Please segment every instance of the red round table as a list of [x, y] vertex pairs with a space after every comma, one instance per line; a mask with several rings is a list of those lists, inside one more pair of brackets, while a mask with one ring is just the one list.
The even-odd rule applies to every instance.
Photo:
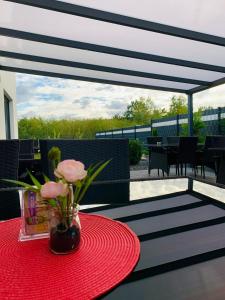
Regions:
[[20, 225], [20, 219], [15, 219], [0, 223], [0, 299], [18, 299], [28, 300], [35, 299], [69, 299], [94, 299], [108, 291], [120, 283], [134, 268], [139, 258], [140, 252], [140, 246], [138, 238], [125, 224], [100, 216], [80, 213], [80, 217], [82, 228], [82, 237], [80, 247], [76, 252], [65, 255], [55, 255], [51, 253], [48, 247], [48, 239], [36, 240], [20, 242], [18, 240]]

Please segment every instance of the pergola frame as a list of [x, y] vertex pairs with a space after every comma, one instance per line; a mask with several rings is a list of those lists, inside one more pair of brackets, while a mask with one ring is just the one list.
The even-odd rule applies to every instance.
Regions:
[[[15, 29], [0, 27], [0, 36], [29, 41], [38, 42], [43, 44], [54, 45], [75, 49], [80, 49], [93, 52], [108, 54], [116, 56], [160, 63], [170, 65], [221, 73], [221, 78], [212, 81], [161, 74], [157, 73], [120, 68], [68, 60], [21, 53], [10, 51], [5, 51], [0, 48], [0, 56], [9, 59], [14, 59], [52, 65], [70, 67], [87, 70], [138, 77], [143, 78], [155, 79], [161, 81], [182, 83], [196, 85], [194, 88], [186, 89], [128, 82], [117, 80], [111, 80], [85, 76], [79, 76], [35, 69], [30, 69], [5, 65], [0, 63], [0, 70], [27, 73], [48, 76], [95, 82], [158, 90], [183, 93], [188, 94], [188, 108], [189, 134], [193, 135], [193, 94], [225, 83], [225, 67], [223, 66], [210, 64], [147, 53], [140, 52], [119, 48], [85, 42], [29, 32]], [[50, 0], [4, 0], [6, 1], [47, 10], [80, 17], [109, 23], [161, 34], [218, 46], [225, 47], [225, 38], [223, 37], [171, 26], [110, 12], [60, 1]]]

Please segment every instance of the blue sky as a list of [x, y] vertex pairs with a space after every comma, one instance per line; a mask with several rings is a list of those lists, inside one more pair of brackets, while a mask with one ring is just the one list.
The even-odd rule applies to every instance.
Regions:
[[[96, 118], [100, 117], [107, 118], [111, 117], [116, 114], [124, 112], [127, 106], [131, 101], [140, 97], [151, 97], [158, 107], [168, 107], [169, 99], [174, 95], [180, 95], [176, 93], [165, 92], [118, 86], [70, 80], [23, 74], [17, 74], [16, 78], [17, 86], [17, 112], [18, 118], [38, 116], [45, 118], [55, 118], [59, 119], [64, 118], [74, 118], [78, 119], [89, 118]], [[214, 107], [221, 106], [225, 106], [225, 85], [196, 94], [194, 97], [194, 108], [196, 109], [200, 106], [210, 106]]]

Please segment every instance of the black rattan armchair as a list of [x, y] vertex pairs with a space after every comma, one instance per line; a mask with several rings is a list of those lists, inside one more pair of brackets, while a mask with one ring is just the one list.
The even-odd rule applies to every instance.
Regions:
[[[164, 173], [167, 173], [168, 176], [170, 172], [170, 166], [176, 164], [175, 154], [174, 154], [173, 150], [169, 149], [170, 148], [158, 147], [156, 146], [151, 149], [151, 153], [149, 163], [149, 174], [152, 169], [161, 169], [164, 177]], [[158, 174], [159, 176], [159, 172], [158, 170]]]
[[[202, 151], [199, 151], [198, 156], [198, 164], [199, 166], [200, 164], [204, 179], [205, 177], [205, 167], [212, 169], [217, 175], [218, 171], [218, 163], [220, 158], [221, 152], [221, 150], [217, 151], [216, 148], [225, 148], [225, 136], [221, 136], [217, 135], [218, 136], [206, 136], [205, 143]], [[216, 150], [211, 150], [214, 149]]]
[[179, 143], [180, 137], [178, 136], [170, 136], [166, 137], [166, 140], [167, 144], [179, 145]]
[[217, 177], [216, 182], [221, 184], [225, 185], [225, 152], [224, 150], [221, 154], [219, 165]]
[[14, 190], [9, 190], [7, 191], [3, 189], [11, 187], [13, 186], [8, 183], [1, 180], [2, 179], [10, 179], [17, 180], [18, 174], [19, 150], [19, 140], [0, 140], [0, 220], [5, 220], [16, 217], [20, 216], [20, 210], [19, 195], [18, 191]]
[[103, 182], [127, 179], [126, 180], [130, 179], [129, 166], [129, 158], [128, 139], [107, 139], [85, 140], [67, 140], [58, 139], [54, 140], [40, 140], [40, 147], [43, 172], [52, 178], [53, 176], [52, 169], [47, 157], [48, 151], [54, 146], [59, 147], [62, 153], [62, 160], [67, 159], [73, 159], [81, 161], [84, 163], [86, 168], [91, 164], [110, 159], [113, 159], [97, 178], [97, 182], [102, 180], [103, 184], [91, 186], [81, 204], [110, 203], [120, 203], [129, 201], [129, 184], [128, 182], [117, 184], [118, 185]]
[[[187, 164], [191, 164], [195, 169], [196, 159], [197, 137], [180, 137], [178, 146], [173, 147], [156, 147], [152, 149], [149, 167], [151, 171], [151, 169], [161, 169], [164, 176], [164, 172], [166, 172], [168, 176], [170, 173], [170, 169], [171, 165], [176, 165], [176, 173], [180, 174], [179, 170], [181, 169], [181, 175], [183, 172], [183, 166], [185, 166], [185, 176], [186, 174], [186, 168]], [[174, 143], [171, 144], [174, 145]]]
[[194, 170], [196, 176], [196, 153], [197, 149], [198, 137], [180, 137], [179, 142], [178, 150], [176, 153], [176, 165], [178, 168], [178, 175], [179, 173], [179, 167], [181, 170], [181, 175], [183, 175], [183, 165], [185, 168], [185, 177], [186, 175], [187, 164], [191, 165]]
[[[163, 138], [159, 136], [156, 136], [152, 137], [147, 137], [147, 144], [150, 145], [157, 145], [157, 143], [161, 143], [163, 142]], [[151, 170], [150, 167], [151, 153], [152, 147], [148, 146], [149, 154], [149, 160], [148, 169], [148, 173], [149, 175]], [[158, 170], [158, 176], [159, 174], [159, 168]]]

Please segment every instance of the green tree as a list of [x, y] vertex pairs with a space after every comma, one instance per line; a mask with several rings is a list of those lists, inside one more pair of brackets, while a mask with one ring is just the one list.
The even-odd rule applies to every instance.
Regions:
[[36, 118], [25, 118], [19, 120], [18, 124], [19, 132], [19, 138], [22, 139], [37, 138], [41, 139], [50, 138], [66, 138], [77, 139], [86, 138], [88, 139], [95, 138], [95, 133], [101, 131], [109, 130], [118, 128], [134, 126], [135, 124], [134, 122], [129, 120], [123, 119], [101, 119], [103, 118], [95, 119], [86, 119], [82, 120], [70, 119], [62, 119], [60, 120]]
[[173, 96], [170, 101], [171, 101], [169, 108], [169, 110], [167, 114], [167, 116], [174, 116], [180, 114], [186, 114], [188, 111], [187, 105], [187, 101], [186, 101], [185, 97], [181, 96]]
[[135, 121], [138, 125], [149, 123], [151, 119], [156, 118], [162, 117], [166, 113], [165, 109], [160, 109], [156, 107], [152, 99], [149, 96], [148, 98], [140, 97], [140, 98], [135, 100], [131, 102], [131, 104], [127, 106], [127, 109], [123, 115], [125, 119]]
[[[201, 107], [198, 111], [193, 114], [193, 135], [198, 137], [199, 142], [203, 142], [205, 138], [203, 134], [202, 135], [202, 130], [205, 126], [205, 125], [201, 118], [202, 116], [202, 111]], [[188, 136], [188, 124], [183, 124], [182, 127], [182, 135], [187, 136]]]

